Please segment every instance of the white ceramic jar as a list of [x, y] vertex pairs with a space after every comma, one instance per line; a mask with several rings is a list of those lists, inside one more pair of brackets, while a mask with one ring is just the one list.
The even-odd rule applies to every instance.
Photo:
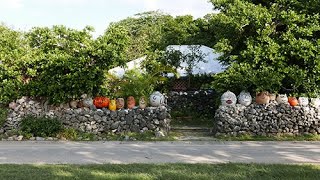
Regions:
[[240, 93], [238, 97], [238, 100], [239, 104], [246, 106], [249, 106], [252, 102], [252, 97], [249, 92], [244, 91], [240, 92]]
[[150, 95], [150, 105], [154, 107], [158, 107], [164, 104], [165, 99], [163, 95], [158, 91], [155, 92]]
[[224, 106], [233, 106], [235, 105], [237, 101], [237, 97], [236, 96], [233, 92], [229, 91], [225, 92], [221, 97], [221, 105]]

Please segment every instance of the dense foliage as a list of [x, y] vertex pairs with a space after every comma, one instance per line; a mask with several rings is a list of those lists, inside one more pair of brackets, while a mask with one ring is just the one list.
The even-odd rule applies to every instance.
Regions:
[[306, 93], [313, 96], [320, 91], [320, 21], [318, 8], [320, 5], [320, 1], [310, 0], [273, 0], [269, 1], [263, 0], [211, 0], [216, 9], [222, 12], [212, 17], [212, 21], [215, 25], [215, 31], [218, 42], [214, 48], [224, 54], [220, 59], [231, 67], [225, 72], [218, 75], [214, 84], [217, 89], [224, 91], [228, 89], [239, 91], [242, 89], [247, 89], [251, 91], [256, 91], [267, 90], [275, 92], [279, 91], [295, 93]]
[[22, 83], [22, 74], [17, 69], [19, 64], [27, 59], [27, 54], [28, 48], [25, 44], [25, 40], [22, 33], [13, 30], [3, 25], [0, 25], [0, 102], [7, 102], [11, 100], [16, 98], [19, 94], [19, 89]]
[[[74, 98], [79, 98], [82, 93], [92, 95], [114, 95], [106, 79], [105, 72], [115, 66], [122, 66], [126, 62], [139, 57], [146, 56], [146, 60], [143, 64], [147, 74], [127, 74], [122, 85], [131, 90], [133, 85], [124, 82], [137, 82], [141, 86], [151, 83], [148, 87], [154, 88], [163, 82], [162, 76], [167, 73], [174, 72], [180, 65], [181, 60], [187, 62], [190, 70], [194, 63], [202, 59], [193, 54], [189, 55], [184, 55], [177, 51], [167, 49], [168, 45], [189, 45], [199, 44], [213, 47], [222, 53], [221, 61], [230, 66], [225, 72], [219, 74], [214, 77], [213, 87], [220, 92], [231, 90], [237, 92], [246, 89], [252, 92], [266, 90], [274, 92], [306, 93], [311, 96], [315, 96], [320, 90], [320, 19], [318, 9], [320, 5], [319, 1], [311, 0], [306, 1], [298, 0], [211, 0], [215, 9], [221, 12], [217, 14], [209, 14], [202, 18], [194, 19], [191, 15], [173, 17], [159, 12], [145, 12], [111, 24], [106, 30], [104, 34], [95, 39], [91, 35], [93, 28], [87, 27], [82, 30], [69, 29], [63, 26], [43, 27], [36, 27], [25, 33], [12, 30], [4, 25], [0, 25], [0, 103], [7, 103], [21, 95], [26, 95], [49, 98], [52, 103], [64, 102]], [[155, 80], [148, 81], [148, 77], [155, 77]], [[138, 90], [140, 95], [149, 93]], [[121, 94], [134, 93], [129, 91]]]
[[52, 118], [38, 117], [28, 116], [24, 118], [23, 118], [20, 125], [22, 133], [32, 134], [35, 138], [36, 136], [47, 137], [55, 137], [59, 132], [63, 130], [63, 127], [61, 122], [57, 119]]
[[93, 28], [87, 27], [82, 30], [69, 29], [63, 26], [43, 27], [36, 27], [24, 34], [10, 29], [2, 25], [0, 28], [0, 50], [0, 57], [1, 61], [0, 68], [0, 102], [6, 103], [20, 95], [25, 95], [49, 98], [52, 103], [57, 103], [64, 102], [70, 99], [79, 97], [85, 93], [91, 95], [104, 94], [105, 92], [102, 86], [104, 79], [104, 70], [108, 69], [112, 67], [124, 64], [126, 59], [124, 55], [129, 41], [127, 31], [123, 28], [119, 27], [116, 29], [111, 28], [106, 30], [105, 34], [94, 40], [91, 35]]
[[[24, 33], [10, 29], [4, 25], [0, 25], [0, 103], [7, 103], [23, 95], [48, 98], [53, 103], [59, 103], [78, 98], [85, 93], [92, 96], [99, 95], [106, 95], [116, 96], [116, 94], [109, 94], [113, 91], [105, 88], [111, 87], [107, 84], [105, 73], [109, 69], [116, 66], [122, 66], [126, 62], [139, 57], [147, 56], [146, 60], [143, 64], [147, 71], [147, 74], [141, 74], [136, 82], [140, 82], [141, 78], [148, 80], [149, 75], [157, 80], [148, 81], [149, 87], [153, 87], [162, 82], [161, 76], [165, 73], [172, 72], [180, 65], [180, 60], [185, 59], [189, 62], [191, 68], [193, 61], [199, 60], [195, 58], [187, 56], [183, 57], [179, 51], [166, 50], [167, 46], [173, 44], [203, 44], [211, 46], [214, 42], [213, 40], [212, 26], [209, 22], [211, 18], [204, 18], [194, 19], [191, 15], [174, 17], [158, 12], [146, 12], [111, 24], [104, 33], [96, 39], [92, 38], [93, 27], [86, 27], [82, 30], [71, 29], [64, 26], [42, 27], [34, 27], [29, 31]], [[125, 79], [135, 79], [134, 75], [130, 74]], [[129, 94], [131, 88], [127, 87], [128, 93], [121, 94]], [[122, 85], [128, 85], [124, 80]], [[149, 94], [140, 92], [135, 94]]]
[[130, 36], [130, 42], [127, 54], [127, 59], [135, 59], [143, 56], [155, 51], [162, 51], [166, 49], [168, 45], [190, 45], [197, 44], [206, 45], [210, 47], [214, 45], [215, 41], [214, 40], [213, 24], [209, 22], [211, 21], [210, 14], [203, 18], [194, 19], [191, 15], [180, 16], [174, 17], [173, 16], [156, 11], [147, 12], [138, 14], [133, 17], [130, 17], [112, 24], [117, 26], [111, 26], [111, 29], [120, 26], [124, 27], [129, 32]]

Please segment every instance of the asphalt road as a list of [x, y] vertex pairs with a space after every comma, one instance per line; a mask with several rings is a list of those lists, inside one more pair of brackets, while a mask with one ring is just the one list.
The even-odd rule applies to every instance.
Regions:
[[283, 163], [287, 164], [296, 163], [309, 163], [320, 164], [320, 142], [231, 142], [209, 141], [204, 142], [200, 141], [186, 142], [72, 142], [24, 141], [20, 142], [14, 141], [0, 141], [0, 163], [21, 164], [91, 164], [116, 163], [116, 164], [139, 163], [226, 163], [230, 162], [245, 163]]

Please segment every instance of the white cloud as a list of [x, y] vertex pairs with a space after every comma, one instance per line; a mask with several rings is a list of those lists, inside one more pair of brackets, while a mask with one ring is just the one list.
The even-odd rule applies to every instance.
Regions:
[[[160, 10], [175, 16], [178, 15], [187, 15], [189, 14], [194, 16], [195, 17], [201, 17], [207, 14], [212, 12], [212, 5], [206, 0], [143, 0], [143, 3], [144, 7], [147, 11]], [[139, 2], [140, 1], [136, 0], [135, 2]]]
[[0, 7], [6, 9], [18, 9], [23, 7], [23, 0], [0, 0]]

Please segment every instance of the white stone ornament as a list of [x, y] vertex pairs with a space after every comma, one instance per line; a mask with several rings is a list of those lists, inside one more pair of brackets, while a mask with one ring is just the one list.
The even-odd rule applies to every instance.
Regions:
[[277, 103], [280, 104], [290, 104], [288, 102], [288, 98], [286, 94], [279, 94], [276, 99]]
[[237, 97], [236, 96], [233, 92], [229, 91], [225, 92], [221, 97], [221, 105], [224, 106], [233, 106], [235, 105], [237, 101]]
[[83, 99], [83, 104], [85, 107], [89, 107], [93, 106], [93, 99], [91, 98], [87, 98]]
[[159, 92], [157, 91], [153, 93], [150, 95], [150, 105], [154, 107], [158, 107], [164, 104], [165, 99], [164, 96]]
[[320, 106], [320, 98], [311, 98], [311, 100], [310, 104], [312, 107], [319, 108]]
[[299, 97], [298, 102], [300, 106], [307, 106], [309, 103], [308, 97]]
[[239, 104], [246, 106], [249, 106], [252, 102], [252, 97], [249, 92], [244, 91], [240, 92], [240, 93], [238, 97], [238, 100]]

